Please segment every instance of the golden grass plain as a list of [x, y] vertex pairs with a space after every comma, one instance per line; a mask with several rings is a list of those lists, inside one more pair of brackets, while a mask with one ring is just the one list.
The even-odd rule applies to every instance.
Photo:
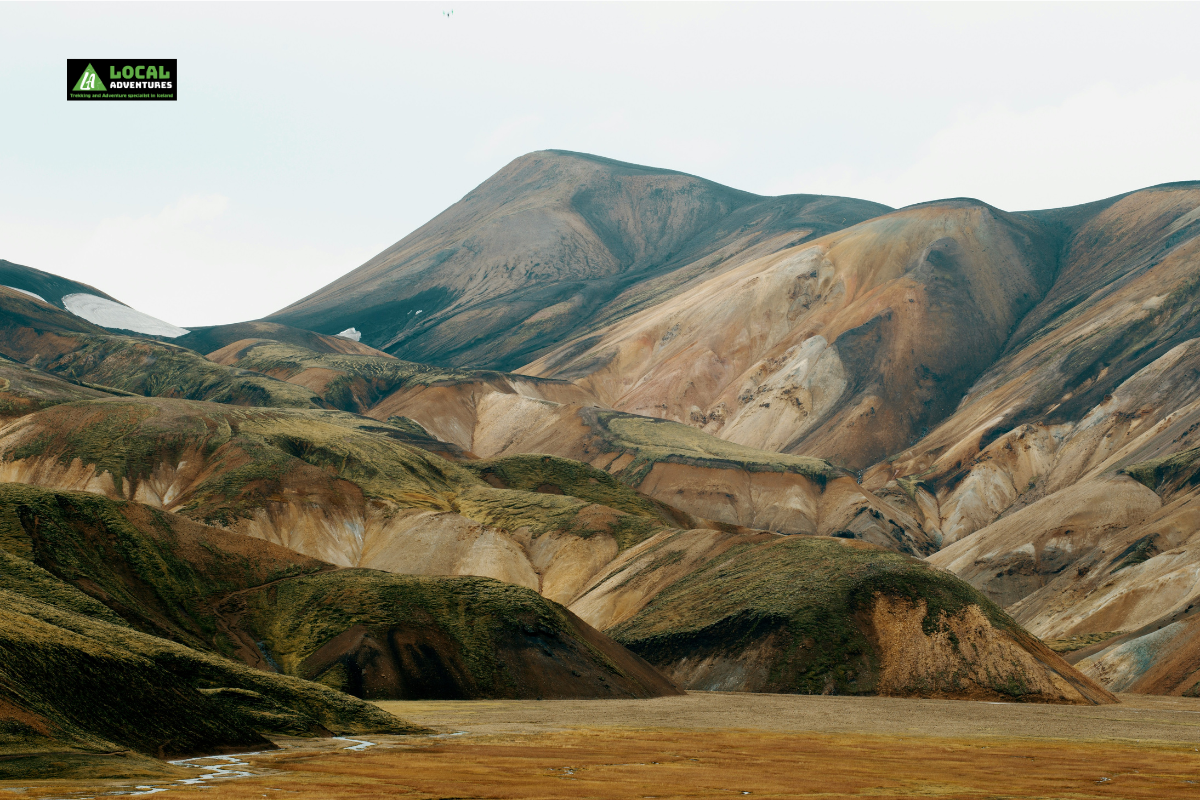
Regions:
[[260, 798], [487, 798], [491, 799], [768, 797], [773, 798], [1155, 798], [1200, 797], [1200, 700], [1123, 695], [1121, 705], [1093, 707], [1042, 706], [951, 701], [691, 693], [686, 697], [636, 701], [464, 701], [381, 703], [386, 709], [443, 731], [438, 737], [361, 737], [377, 744], [360, 752], [346, 750], [352, 741], [280, 739], [281, 750], [243, 757], [254, 776], [186, 786], [161, 780], [91, 784], [54, 781], [0, 784], [0, 790], [22, 797], [84, 798], [165, 788], [164, 796], [256, 800]]

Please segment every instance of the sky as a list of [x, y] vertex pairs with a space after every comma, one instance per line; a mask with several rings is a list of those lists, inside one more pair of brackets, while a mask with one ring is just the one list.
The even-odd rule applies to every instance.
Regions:
[[[86, 282], [136, 308], [183, 327], [258, 319], [333, 281], [425, 223], [513, 159], [540, 148], [575, 150], [694, 174], [759, 194], [822, 193], [866, 198], [894, 206], [965, 195], [1014, 211], [1078, 204], [1163, 182], [1200, 179], [1200, 58], [1196, 57], [1199, 3], [612, 3], [136, 3], [0, 3], [0, 258]], [[66, 58], [178, 58], [178, 102], [82, 103], [64, 99]]]

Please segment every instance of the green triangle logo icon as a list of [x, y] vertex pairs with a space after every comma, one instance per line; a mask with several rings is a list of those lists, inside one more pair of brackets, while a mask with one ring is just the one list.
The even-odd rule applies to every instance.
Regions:
[[89, 64], [72, 91], [98, 91], [102, 92], [107, 90], [105, 86], [91, 64]]

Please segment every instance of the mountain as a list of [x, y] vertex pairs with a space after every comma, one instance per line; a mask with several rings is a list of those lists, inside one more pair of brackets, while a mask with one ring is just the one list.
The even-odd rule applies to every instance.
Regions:
[[157, 771], [143, 756], [162, 758], [274, 747], [267, 736], [343, 733], [407, 733], [421, 730], [360, 700], [315, 683], [258, 670], [217, 654], [208, 638], [217, 632], [208, 600], [236, 589], [303, 573], [321, 566], [278, 549], [255, 548], [253, 563], [247, 556], [249, 549], [228, 534], [204, 532], [133, 504], [115, 504], [100, 497], [0, 484], [0, 599], [0, 777], [63, 777], [76, 773], [102, 778]]
[[33, 296], [60, 309], [66, 310], [62, 297], [74, 294], [83, 294], [95, 296], [114, 302], [119, 302], [115, 298], [94, 287], [39, 270], [0, 259], [0, 286], [15, 289], [28, 296]]
[[[1200, 681], [1200, 648], [1190, 644], [1183, 615], [1195, 600], [1190, 484], [1157, 480], [1159, 464], [1188, 463], [1197, 432], [1196, 288], [1200, 283], [1200, 183], [1158, 186], [1074, 208], [1008, 214], [973, 201], [944, 201], [901, 209], [730, 271], [540, 358], [522, 371], [572, 381], [612, 408], [676, 420], [737, 443], [818, 457], [861, 472], [863, 488], [911, 517], [940, 550], [929, 559], [969, 580], [1034, 632], [1049, 638], [1107, 636], [1108, 644], [1080, 663], [1117, 687], [1156, 686], [1182, 693]], [[1178, 669], [1171, 680], [1149, 677], [1169, 651]]]
[[224, 325], [195, 327], [186, 334], [174, 339], [173, 343], [206, 355], [222, 349], [232, 344], [243, 341], [267, 340], [287, 344], [322, 353], [384, 356], [388, 354], [360, 343], [355, 339], [337, 335], [329, 336], [276, 323], [261, 321], [252, 321]]
[[[896, 209], [831, 197], [760, 198], [683, 174], [551, 151], [519, 158], [442, 215], [356, 272], [266, 320], [194, 329], [171, 340], [98, 326], [24, 285], [0, 289], [0, 585], [6, 596], [0, 710], [0, 747], [35, 775], [55, 747], [83, 761], [121, 746], [154, 757], [150, 742], [174, 735], [177, 749], [242, 747], [266, 737], [405, 723], [369, 715], [361, 697], [654, 697], [685, 689], [862, 694], [1085, 704], [1115, 702], [1111, 691], [1200, 694], [1199, 498], [1200, 494], [1200, 183], [1167, 184], [1072, 208], [1012, 213], [963, 197]], [[139, 734], [113, 715], [143, 662], [158, 716]], [[46, 677], [47, 665], [87, 664], [86, 693]]]
[[[780, 569], [803, 575], [819, 563], [828, 584], [826, 594], [801, 593], [801, 605], [750, 626], [761, 634], [795, 616], [838, 621], [849, 639], [801, 637], [813, 661], [804, 669], [763, 685], [749, 672], [724, 688], [809, 692], [818, 684], [851, 693], [922, 693], [927, 684], [936, 695], [1062, 702], [1109, 702], [1109, 696], [1043, 647], [969, 585], [913, 559], [864, 542], [825, 537], [823, 550], [787, 545], [791, 537], [703, 520], [630, 488], [629, 483], [583, 463], [541, 455], [450, 461], [407, 443], [408, 427], [336, 411], [244, 407], [161, 398], [114, 398], [56, 405], [27, 415], [0, 430], [0, 479], [62, 490], [82, 490], [173, 512], [248, 540], [262, 540], [344, 568], [328, 577], [308, 576], [239, 595], [234, 628], [253, 630], [240, 657], [257, 664], [256, 648], [269, 647], [276, 663], [303, 676], [331, 680], [340, 689], [402, 692], [404, 669], [366, 670], [398, 635], [426, 649], [445, 639], [429, 625], [451, 625], [450, 609], [478, 591], [468, 582], [450, 589], [444, 579], [435, 593], [361, 571], [365, 568], [403, 575], [490, 577], [565, 606], [558, 623], [574, 625], [593, 652], [607, 638], [588, 624], [605, 630], [648, 617], [660, 624], [676, 618], [656, 598], [683, 583], [694, 593], [708, 568], [748, 547], [779, 546], [742, 569], [748, 580], [777, 581]], [[885, 597], [912, 605], [911, 617], [937, 641], [968, 617], [980, 634], [971, 638], [978, 652], [994, 653], [989, 682], [934, 681], [929, 669], [954, 675], [970, 669], [957, 649], [935, 663], [910, 650], [892, 651], [868, 619]], [[595, 672], [582, 669], [581, 653], [546, 645], [562, 672], [542, 666], [515, 683], [523, 690], [577, 697]], [[721, 652], [728, 662], [757, 658], [770, 673], [793, 661], [791, 645], [760, 654], [755, 635], [734, 634]], [[624, 681], [609, 680], [589, 689], [643, 696], [664, 693], [671, 684], [646, 666], [642, 674], [623, 666]], [[828, 463], [781, 456], [771, 468], [800, 481], [840, 480]], [[415, 595], [445, 608], [427, 616], [426, 632], [398, 629], [392, 616]], [[716, 609], [717, 630], [753, 614], [754, 592]], [[673, 456], [665, 445], [642, 441], [644, 473]], [[464, 678], [444, 696], [487, 696], [479, 684]], [[447, 674], [461, 674], [465, 668], [452, 649], [438, 656]], [[688, 456], [699, 464], [753, 453], [732, 451]], [[920, 677], [909, 683], [879, 683], [888, 669]], [[347, 581], [361, 587], [352, 596], [371, 607], [347, 607]], [[686, 674], [684, 686], [704, 689], [708, 676]], [[648, 420], [650, 431], [624, 431], [626, 442], [666, 424]], [[436, 660], [407, 674], [435, 676]], [[528, 614], [504, 599], [502, 616]], [[830, 491], [843, 505], [850, 488], [843, 484]], [[609, 661], [640, 664], [631, 652]], [[843, 666], [847, 659], [862, 664], [848, 677]], [[336, 620], [317, 626], [312, 617]]]
[[678, 293], [691, 282], [726, 271], [755, 256], [771, 253], [888, 211], [887, 206], [860, 200], [810, 195], [760, 197], [675, 171], [645, 167], [579, 153], [545, 150], [518, 158], [440, 215], [344, 277], [266, 319], [331, 335], [352, 327], [361, 332], [363, 342], [404, 359], [442, 365], [511, 370], [534, 359], [541, 352]]
[[[505, 367], [533, 377], [570, 382], [587, 396], [582, 401], [497, 390], [464, 377], [401, 389], [365, 412], [404, 416], [479, 456], [539, 451], [588, 461], [656, 498], [709, 521], [788, 531], [840, 532], [844, 511], [825, 514], [811, 478], [790, 478], [786, 494], [763, 494], [763, 472], [712, 474], [711, 444], [679, 453], [680, 438], [664, 426], [653, 435], [674, 461], [643, 469], [647, 442], [615, 444], [600, 420], [662, 418], [755, 450], [733, 460], [762, 466], [774, 452], [816, 458], [862, 477], [850, 510], [880, 512], [874, 530], [846, 525], [853, 536], [924, 556], [966, 578], [1042, 636], [1075, 640], [1103, 637], [1114, 652], [1152, 631], [1158, 644], [1136, 643], [1137, 652], [1197, 651], [1159, 628], [1182, 631], [1193, 596], [1189, 485], [1154, 483], [1156, 465], [1186, 462], [1196, 442], [1195, 296], [1200, 273], [1200, 183], [1158, 186], [1070, 208], [1008, 213], [973, 199], [944, 200], [875, 213], [800, 240], [737, 248], [737, 254], [629, 304], [609, 306], [554, 346], [500, 349], [531, 357]], [[439, 359], [462, 343], [441, 322], [413, 335], [422, 353]], [[511, 287], [480, 282], [473, 302], [503, 308], [513, 296]], [[530, 154], [483, 186], [530, 173], [544, 154]], [[542, 263], [536, 238], [527, 237], [508, 261]], [[1171, 691], [1186, 691], [1200, 679], [1200, 661], [1174, 678]], [[1139, 656], [1141, 666], [1113, 685], [1136, 685], [1158, 657]], [[537, 187], [525, 183], [510, 203], [538, 202]], [[352, 276], [382, 276], [384, 257]], [[624, 208], [610, 193], [605, 208]]]
[[157, 395], [243, 404], [291, 407], [323, 407], [323, 402], [302, 387], [256, 373], [220, 366], [187, 348], [143, 336], [117, 334], [24, 293], [0, 286], [0, 355], [71, 383], [112, 395]]
[[0, 287], [11, 289], [113, 331], [171, 338], [186, 334], [186, 330], [131, 308], [91, 286], [0, 259]]
[[568, 343], [522, 369], [533, 375], [571, 379], [612, 408], [684, 422], [726, 439], [762, 449], [818, 455], [858, 471], [903, 448], [946, 415], [1000, 353], [1015, 326], [1051, 286], [1056, 270], [1056, 241], [1033, 221], [972, 201], [948, 201], [904, 209], [743, 264], [611, 326], [584, 342]]

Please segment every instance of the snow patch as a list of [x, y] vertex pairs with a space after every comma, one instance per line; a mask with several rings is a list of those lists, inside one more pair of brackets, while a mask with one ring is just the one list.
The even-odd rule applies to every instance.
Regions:
[[353, 340], [357, 342], [361, 340], [361, 333], [355, 327], [350, 327], [336, 334], [336, 336]]
[[45, 303], [49, 303], [43, 297], [35, 293], [15, 287], [11, 286], [4, 286], [4, 287], [34, 298]]
[[102, 327], [113, 328], [172, 338], [188, 333], [189, 331], [108, 299], [84, 293], [76, 293], [64, 296], [61, 301], [68, 311], [86, 320]]

